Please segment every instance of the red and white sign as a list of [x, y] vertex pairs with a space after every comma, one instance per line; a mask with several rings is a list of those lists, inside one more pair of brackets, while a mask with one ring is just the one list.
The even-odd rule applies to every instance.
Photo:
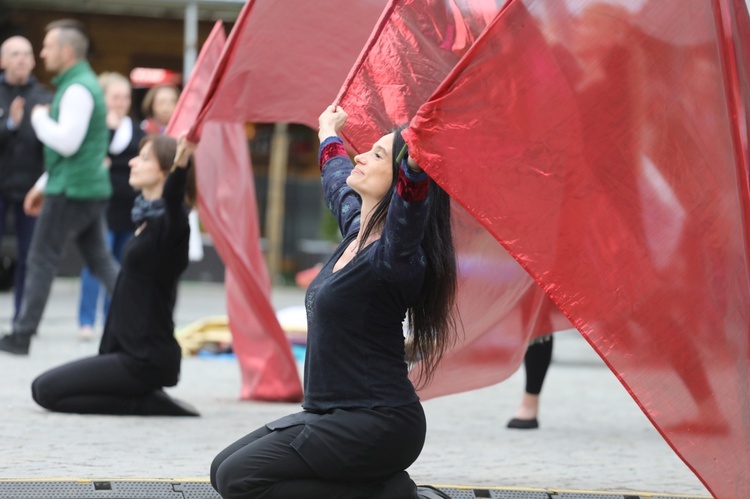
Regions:
[[139, 67], [133, 69], [130, 74], [130, 79], [132, 84], [137, 87], [152, 87], [157, 85], [170, 84], [179, 85], [182, 81], [182, 74], [171, 70], [156, 68], [147, 68]]

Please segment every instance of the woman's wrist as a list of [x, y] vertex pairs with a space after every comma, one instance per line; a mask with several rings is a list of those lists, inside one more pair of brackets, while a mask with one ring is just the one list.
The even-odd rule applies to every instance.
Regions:
[[336, 128], [331, 127], [321, 127], [319, 130], [319, 138], [321, 142], [330, 137], [334, 137], [339, 135], [337, 133], [335, 129]]
[[415, 173], [420, 173], [423, 171], [417, 164], [408, 154], [408, 152], [407, 151], [406, 156], [404, 159], [406, 161], [408, 169]]

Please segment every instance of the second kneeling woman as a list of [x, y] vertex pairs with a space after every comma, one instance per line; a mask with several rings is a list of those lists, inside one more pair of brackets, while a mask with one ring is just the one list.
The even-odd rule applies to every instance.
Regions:
[[[98, 355], [69, 363], [42, 374], [32, 383], [32, 396], [39, 405], [52, 411], [87, 414], [198, 416], [197, 412], [189, 405], [171, 398], [161, 388], [177, 385], [180, 370], [181, 349], [174, 337], [173, 313], [179, 277], [188, 265], [189, 225], [184, 203], [188, 174], [187, 165], [195, 146], [181, 138], [179, 145], [173, 138], [165, 136], [148, 136], [141, 141], [139, 155], [131, 160], [130, 185], [141, 192], [133, 208], [133, 219], [137, 228], [134, 237], [127, 243], [123, 252], [122, 266], [114, 289]], [[177, 166], [170, 174], [170, 168], [177, 157]]]

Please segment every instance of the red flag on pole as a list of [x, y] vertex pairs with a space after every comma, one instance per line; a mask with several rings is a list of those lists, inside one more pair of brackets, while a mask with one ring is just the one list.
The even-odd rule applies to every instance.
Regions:
[[182, 133], [190, 129], [200, 112], [201, 107], [211, 81], [214, 69], [217, 65], [226, 41], [225, 31], [221, 21], [216, 21], [209, 35], [204, 43], [198, 56], [192, 72], [181, 93], [174, 111], [164, 133], [176, 138]]
[[426, 101], [459, 60], [461, 56], [499, 10], [494, 0], [470, 0], [461, 2], [461, 9], [451, 0], [391, 0], [340, 91], [337, 100], [346, 110], [367, 110], [350, 114], [342, 136], [357, 150], [365, 150], [397, 124], [404, 123], [411, 119], [420, 105]]
[[[406, 133], [411, 155], [522, 264], [589, 341], [662, 435], [716, 497], [750, 497], [750, 281], [748, 263], [748, 134], [750, 18], [742, 0], [654, 0], [634, 6], [618, 1], [543, 2], [511, 0], [420, 110]], [[551, 33], [568, 33], [566, 38], [552, 38]]]
[[298, 372], [287, 338], [278, 321], [270, 301], [270, 283], [260, 245], [259, 226], [253, 179], [246, 136], [243, 125], [211, 122], [205, 124], [200, 145], [212, 144], [205, 155], [196, 153], [201, 220], [211, 235], [215, 246], [226, 266], [225, 279], [229, 325], [232, 335], [234, 352], [239, 362], [242, 377], [241, 398], [270, 401], [301, 401], [302, 389]]
[[[302, 397], [302, 390], [295, 362], [285, 335], [279, 324], [270, 301], [270, 283], [260, 246], [260, 236], [253, 178], [244, 126], [239, 123], [212, 123], [205, 123], [202, 138], [195, 154], [200, 217], [226, 267], [225, 276], [229, 325], [233, 338], [233, 348], [240, 365], [242, 380], [240, 397], [244, 399], [276, 401], [299, 401]], [[225, 36], [221, 23], [217, 22], [202, 49], [192, 74], [181, 96], [166, 133], [176, 136], [194, 123], [209, 86], [212, 73], [220, 58], [225, 41]]]
[[[381, 136], [398, 124], [408, 122], [449, 73], [469, 47], [496, 15], [505, 2], [492, 0], [436, 1], [392, 0], [341, 90], [338, 99], [342, 107], [348, 111], [349, 118], [342, 134], [355, 150], [366, 150]], [[536, 283], [493, 237], [459, 206], [454, 203], [452, 216], [454, 236], [459, 262], [459, 282], [457, 302], [462, 324], [461, 340], [444, 357], [432, 383], [419, 392], [422, 399], [488, 386], [508, 378], [520, 365], [530, 338], [572, 327]]]
[[317, 128], [317, 119], [322, 110], [333, 102], [335, 93], [351, 67], [380, 15], [386, 0], [362, 0], [342, 2], [337, 0], [320, 0], [290, 4], [286, 2], [250, 0], [244, 6], [230, 35], [207, 94], [199, 117], [190, 133], [191, 137], [199, 137], [202, 123], [209, 121], [272, 122], [295, 122]]

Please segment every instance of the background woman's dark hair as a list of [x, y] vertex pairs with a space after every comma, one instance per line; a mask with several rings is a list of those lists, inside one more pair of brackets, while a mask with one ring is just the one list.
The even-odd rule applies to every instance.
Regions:
[[177, 86], [170, 84], [160, 84], [150, 88], [146, 93], [141, 104], [141, 111], [144, 117], [149, 118], [153, 117], [153, 106], [157, 93], [163, 89], [168, 89], [175, 92], [178, 97], [180, 92]]
[[[153, 151], [157, 159], [160, 169], [166, 174], [168, 174], [174, 162], [177, 146], [177, 141], [172, 137], [165, 135], [148, 135], [139, 142], [139, 150], [143, 148], [146, 144], [151, 143]], [[196, 206], [197, 198], [194, 158], [191, 157], [188, 166], [188, 172], [185, 201], [186, 205], [192, 208]]]
[[[450, 199], [447, 193], [435, 182], [431, 180], [429, 188], [429, 209], [425, 233], [421, 246], [425, 255], [427, 266], [422, 291], [416, 304], [407, 311], [411, 336], [411, 344], [407, 351], [407, 359], [411, 364], [419, 359], [417, 383], [419, 388], [429, 383], [445, 352], [455, 342], [457, 323], [455, 300], [457, 285], [457, 268], [452, 236], [450, 210]], [[392, 163], [393, 179], [389, 190], [373, 209], [367, 227], [363, 228], [359, 250], [361, 251], [372, 230], [382, 230], [384, 225], [397, 180], [400, 166], [396, 160], [405, 143], [401, 133], [408, 125], [402, 125], [395, 130], [392, 152]]]

